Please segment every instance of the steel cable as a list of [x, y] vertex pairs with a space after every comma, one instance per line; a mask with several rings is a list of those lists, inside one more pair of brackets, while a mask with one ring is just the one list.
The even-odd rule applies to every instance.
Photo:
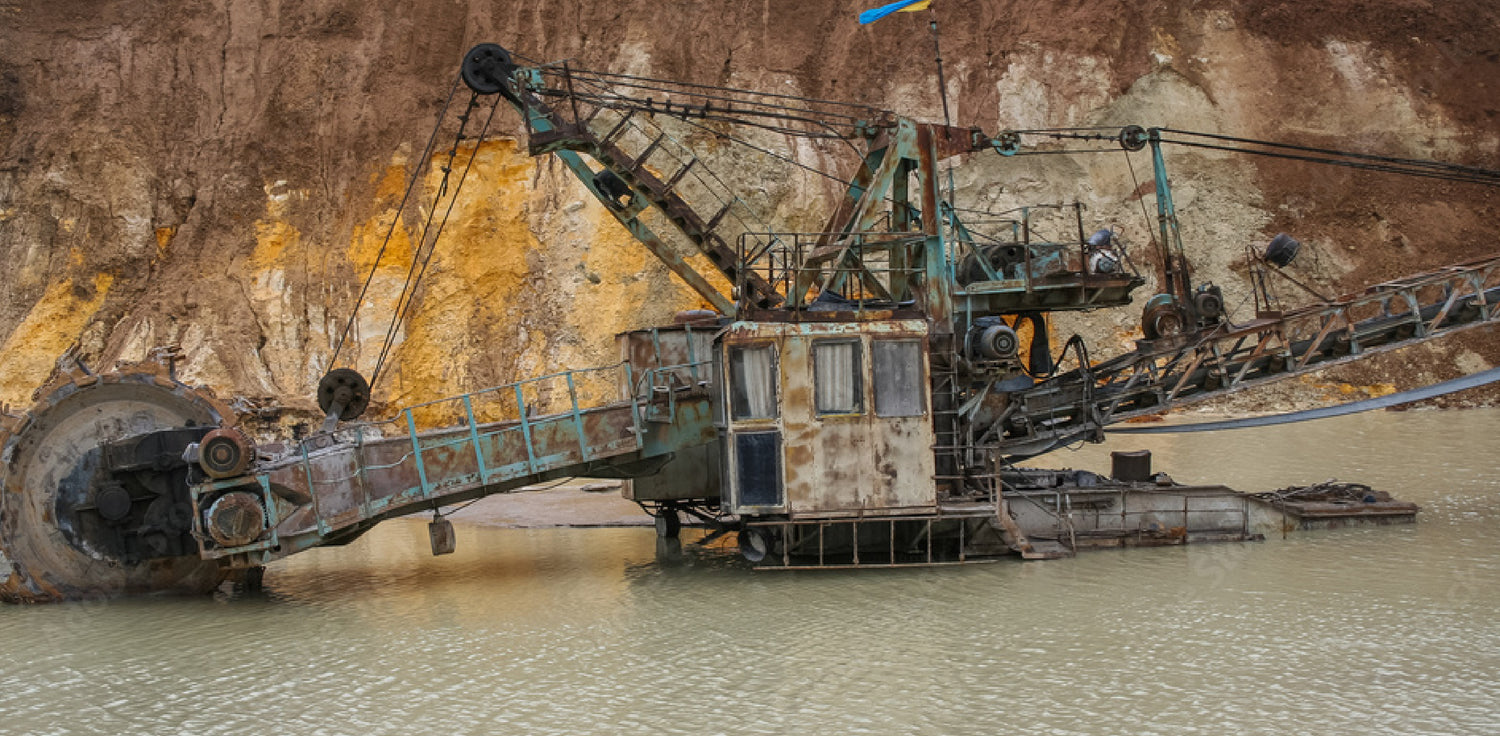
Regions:
[[[447, 162], [442, 168], [444, 174], [430, 206], [427, 210], [407, 274], [382, 343], [382, 347], [373, 370], [371, 384], [381, 371], [385, 360], [393, 343], [408, 295], [413, 290], [413, 283], [423, 251], [429, 248], [427, 237], [439, 204], [447, 192], [454, 162], [471, 114], [478, 106], [479, 95], [473, 92], [463, 114], [458, 117], [460, 122]], [[435, 238], [430, 248], [436, 248]]]
[[447, 97], [444, 101], [432, 131], [409, 181], [391, 224], [384, 237], [376, 258], [365, 281], [345, 326], [341, 333], [329, 362], [330, 369], [336, 364], [342, 348], [355, 322], [359, 310], [370, 287], [396, 228], [400, 222], [402, 214], [435, 144], [436, 139], [461, 79], [461, 75], [456, 75]]
[[1462, 183], [1474, 183], [1500, 187], [1500, 171], [1477, 174], [1444, 173], [1440, 170], [1430, 169], [1424, 166], [1412, 166], [1401, 164], [1387, 164], [1365, 163], [1313, 156], [1250, 149], [1189, 141], [1164, 139], [1165, 142], [1186, 147], [1240, 153], [1264, 157], [1324, 164], [1355, 169], [1406, 175], [1415, 177]]
[[[398, 312], [394, 316], [375, 369], [372, 373], [369, 383], [372, 390], [382, 372], [383, 364], [394, 344], [394, 339], [411, 308], [415, 295], [435, 253], [437, 242], [444, 229], [486, 136], [502, 98], [496, 96], [467, 161], [450, 197], [442, 219], [434, 233], [415, 280], [410, 282], [410, 289], [403, 289], [404, 304], [398, 299]], [[460, 132], [455, 142], [455, 152], [462, 137]], [[446, 189], [446, 178], [440, 194]], [[417, 254], [413, 254], [415, 263]]]
[[1487, 178], [1500, 178], [1500, 171], [1471, 166], [1424, 159], [1410, 159], [1290, 144], [1168, 128], [1161, 128], [1161, 132], [1204, 138], [1234, 143], [1238, 143], [1305, 152], [1408, 166], [1465, 172]]
[[[590, 75], [603, 79], [621, 79], [631, 83], [644, 82], [683, 88], [708, 90], [718, 92], [736, 93], [749, 96], [788, 100], [819, 105], [850, 108], [878, 114], [890, 114], [888, 111], [865, 104], [805, 97], [794, 95], [712, 85], [706, 85], [622, 74], [589, 70], [578, 70], [581, 74]], [[795, 110], [816, 111], [812, 106], [804, 107], [780, 106], [784, 109]], [[696, 94], [688, 91], [682, 94]], [[670, 91], [665, 88], [658, 88], [664, 91]], [[769, 107], [771, 103], [762, 103]]]

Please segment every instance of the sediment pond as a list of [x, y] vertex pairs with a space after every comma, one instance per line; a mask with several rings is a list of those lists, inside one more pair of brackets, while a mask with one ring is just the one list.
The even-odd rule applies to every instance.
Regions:
[[1416, 526], [1302, 532], [1261, 542], [1085, 553], [1074, 559], [921, 570], [756, 573], [728, 553], [685, 548], [681, 556], [659, 561], [652, 529], [503, 529], [461, 524], [456, 555], [431, 558], [422, 521], [391, 521], [348, 547], [311, 551], [271, 567], [264, 594], [0, 608], [0, 733], [33, 734], [744, 734], [925, 733], [1141, 734], [1196, 733], [1500, 733], [1500, 410], [1378, 413], [1239, 432], [1131, 437], [1048, 456], [1050, 463], [1108, 471], [1110, 449], [1152, 448], [1156, 466], [1184, 482], [1222, 482], [1248, 492], [1335, 478], [1363, 482], [1424, 506]]

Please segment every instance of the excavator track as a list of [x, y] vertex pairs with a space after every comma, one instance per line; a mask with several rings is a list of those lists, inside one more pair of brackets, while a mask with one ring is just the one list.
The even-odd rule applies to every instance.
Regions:
[[176, 381], [168, 367], [149, 362], [98, 375], [80, 371], [59, 376], [34, 395], [35, 405], [25, 414], [4, 416], [0, 429], [0, 600], [18, 604], [111, 597], [146, 592], [202, 593], [211, 590], [224, 580], [218, 564], [199, 558], [192, 543], [192, 510], [178, 490], [189, 471], [179, 446], [216, 427], [233, 423], [236, 415], [210, 393]]

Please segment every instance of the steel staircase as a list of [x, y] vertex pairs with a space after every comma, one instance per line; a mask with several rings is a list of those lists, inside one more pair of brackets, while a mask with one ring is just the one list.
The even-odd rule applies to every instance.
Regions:
[[[745, 298], [755, 306], [768, 307], [782, 302], [784, 297], [756, 273], [745, 273], [733, 246], [743, 235], [767, 233], [772, 229], [760, 220], [751, 207], [725, 184], [695, 152], [635, 105], [613, 102], [609, 94], [589, 88], [598, 83], [575, 79], [565, 66], [545, 69], [542, 87], [519, 94], [515, 103], [527, 120], [530, 154], [570, 152], [588, 155], [603, 168], [590, 171], [587, 183], [626, 226], [639, 233], [638, 217], [649, 207], [661, 213], [730, 284], [745, 284]], [[609, 176], [629, 188], [628, 192], [611, 187]], [[543, 102], [543, 94], [557, 99]]]

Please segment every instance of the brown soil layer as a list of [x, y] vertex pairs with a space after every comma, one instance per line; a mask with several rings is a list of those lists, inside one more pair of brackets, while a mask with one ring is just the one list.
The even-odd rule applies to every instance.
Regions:
[[[570, 59], [581, 67], [867, 103], [926, 120], [941, 120], [928, 19], [938, 19], [953, 121], [993, 133], [1010, 128], [1143, 124], [1500, 168], [1500, 6], [1484, 0], [1267, 3], [1238, 0], [935, 3], [933, 14], [900, 14], [866, 27], [854, 21], [867, 2], [513, 2], [481, 0], [439, 4], [286, 3], [246, 0], [164, 4], [102, 0], [0, 2], [0, 359], [0, 403], [23, 405], [59, 362], [105, 369], [169, 344], [183, 349], [178, 373], [259, 414], [266, 434], [284, 434], [311, 415], [314, 390], [392, 221], [397, 233], [357, 320], [353, 347], [338, 363], [371, 369], [421, 226], [415, 207], [396, 209], [465, 48], [492, 40], [538, 60]], [[394, 367], [377, 388], [375, 412], [556, 370], [613, 362], [612, 334], [660, 322], [700, 301], [641, 250], [554, 160], [526, 156], [519, 119], [505, 111], [495, 123], [506, 139], [486, 146], [392, 359]], [[1246, 292], [1242, 251], [1285, 230], [1305, 241], [1304, 278], [1334, 293], [1494, 251], [1500, 196], [1490, 189], [1174, 149], [1168, 160], [1196, 273], [1223, 285], [1232, 306]], [[1129, 195], [1138, 185], [1119, 157], [1008, 159], [979, 153], [958, 181], [960, 204], [999, 211], [1019, 204], [1083, 200], [1092, 217], [1144, 245], [1153, 226]], [[1339, 381], [1397, 386], [1500, 364], [1500, 344], [1490, 330], [1353, 370]], [[760, 155], [719, 173], [738, 189], [764, 196], [772, 223], [819, 222], [837, 188], [792, 186]], [[1083, 316], [1053, 332], [1062, 341], [1073, 329], [1095, 340], [1102, 358], [1137, 329], [1138, 307]], [[436, 176], [422, 179], [414, 196], [424, 202], [441, 186]], [[795, 153], [808, 166], [837, 164], [823, 151]], [[1316, 390], [1286, 401], [1318, 401]]]

